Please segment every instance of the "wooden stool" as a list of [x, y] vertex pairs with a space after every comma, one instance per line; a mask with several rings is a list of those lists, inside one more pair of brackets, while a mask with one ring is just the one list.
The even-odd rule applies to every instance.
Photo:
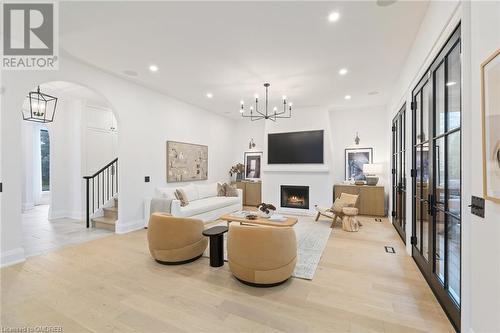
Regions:
[[354, 207], [344, 207], [342, 210], [344, 216], [342, 220], [342, 227], [344, 231], [355, 232], [359, 231], [359, 223], [356, 218], [358, 214], [358, 209]]

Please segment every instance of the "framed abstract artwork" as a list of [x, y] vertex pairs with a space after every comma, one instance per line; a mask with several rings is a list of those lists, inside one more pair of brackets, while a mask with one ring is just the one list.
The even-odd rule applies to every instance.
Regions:
[[261, 178], [261, 165], [263, 153], [261, 152], [245, 152], [244, 155], [244, 161], [245, 171], [244, 176], [245, 174], [245, 179], [252, 180], [260, 180]]
[[373, 160], [373, 148], [346, 148], [345, 151], [345, 180], [364, 180], [363, 169], [363, 164], [371, 164]]
[[177, 182], [181, 182], [201, 180], [207, 180], [208, 176], [208, 146], [172, 141], [167, 141], [167, 183]]
[[481, 64], [481, 101], [482, 123], [482, 140], [483, 162], [483, 194], [485, 199], [498, 203], [500, 203], [500, 92], [500, 48]]

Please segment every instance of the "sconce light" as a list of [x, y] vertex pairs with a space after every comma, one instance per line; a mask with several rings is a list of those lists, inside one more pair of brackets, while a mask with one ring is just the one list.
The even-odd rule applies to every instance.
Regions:
[[252, 149], [256, 147], [256, 145], [252, 137], [249, 142], [249, 149]]
[[360, 139], [357, 131], [356, 133], [356, 137], [354, 139], [356, 145], [359, 145]]

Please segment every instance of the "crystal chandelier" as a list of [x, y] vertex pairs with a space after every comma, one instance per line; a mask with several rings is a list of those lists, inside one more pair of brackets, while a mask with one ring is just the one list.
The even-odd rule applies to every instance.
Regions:
[[269, 96], [268, 92], [270, 84], [268, 83], [264, 83], [265, 91], [265, 105], [264, 110], [259, 110], [259, 98], [257, 94], [255, 96], [255, 107], [251, 105], [247, 111], [245, 108], [245, 104], [242, 100], [241, 102], [240, 112], [243, 118], [249, 118], [253, 121], [263, 119], [269, 119], [275, 121], [279, 118], [291, 118], [292, 104], [287, 101], [287, 97], [283, 95], [282, 102], [282, 111], [278, 111], [278, 107], [274, 106], [272, 110], [273, 111], [269, 111]]
[[41, 92], [39, 85], [36, 92], [30, 92], [28, 96], [29, 102], [29, 110], [22, 110], [23, 120], [36, 122], [43, 123], [48, 123], [53, 121], [58, 99], [57, 98]]

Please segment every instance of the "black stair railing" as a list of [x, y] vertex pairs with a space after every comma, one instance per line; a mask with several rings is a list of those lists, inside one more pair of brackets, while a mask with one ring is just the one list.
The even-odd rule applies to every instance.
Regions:
[[90, 176], [86, 176], [82, 177], [86, 180], [86, 227], [90, 228], [90, 215], [95, 213], [104, 204], [118, 193], [118, 158], [116, 158], [107, 164], [102, 168]]

